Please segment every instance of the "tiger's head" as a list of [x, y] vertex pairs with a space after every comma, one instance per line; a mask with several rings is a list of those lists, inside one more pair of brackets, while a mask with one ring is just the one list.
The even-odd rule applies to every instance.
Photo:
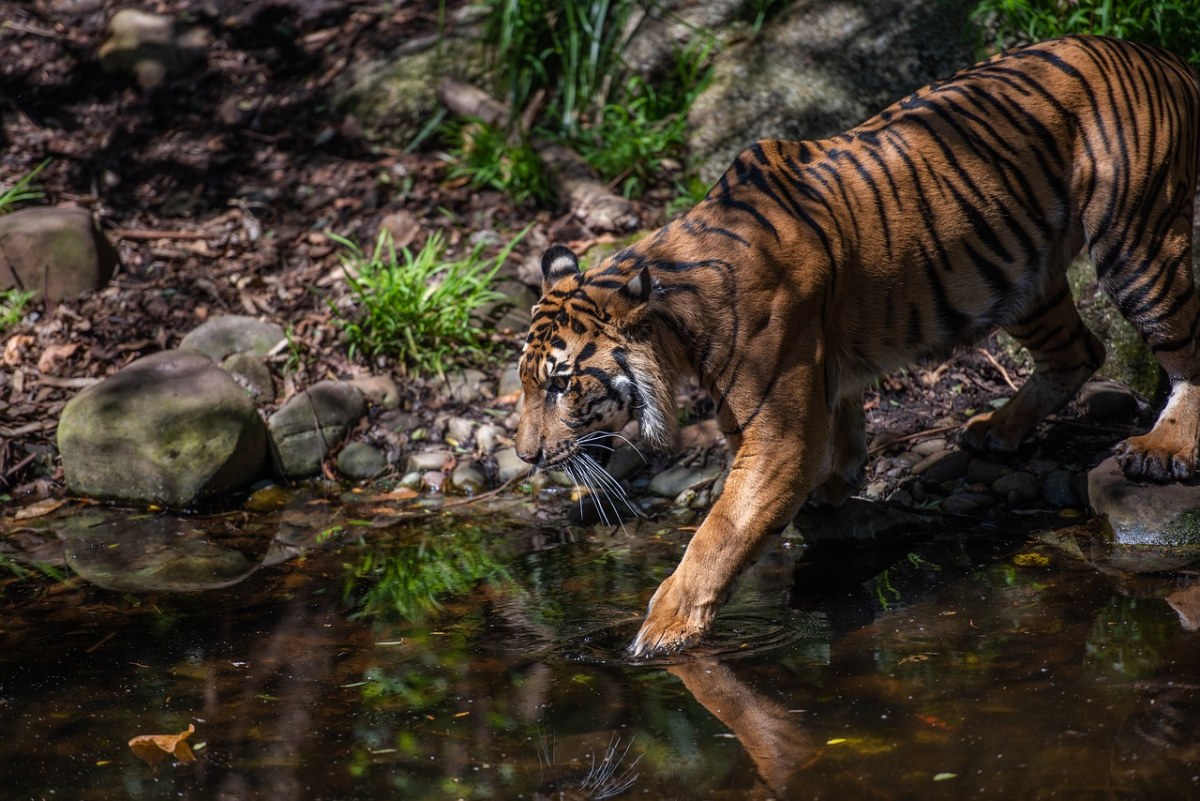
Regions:
[[653, 315], [655, 282], [648, 267], [635, 262], [632, 270], [614, 260], [584, 274], [573, 251], [557, 244], [543, 254], [543, 295], [533, 309], [531, 327], [523, 348], [519, 369], [525, 401], [517, 431], [516, 450], [521, 459], [544, 468], [569, 468], [575, 460], [588, 458], [591, 447], [605, 453], [605, 441], [632, 420], [638, 421], [642, 440], [658, 449], [672, 443], [676, 430], [672, 375], [656, 353]]

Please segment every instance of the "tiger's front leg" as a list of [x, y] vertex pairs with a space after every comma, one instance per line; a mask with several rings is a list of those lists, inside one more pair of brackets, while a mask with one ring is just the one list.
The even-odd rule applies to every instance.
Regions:
[[628, 651], [635, 657], [680, 650], [696, 643], [711, 627], [714, 617], [740, 572], [760, 554], [772, 534], [780, 532], [793, 518], [807, 494], [828, 471], [830, 427], [822, 390], [815, 382], [803, 391], [789, 396], [785, 388], [778, 388], [779, 405], [763, 411], [763, 420], [743, 433], [723, 493], [693, 537], [677, 569], [659, 587], [650, 601], [647, 616]]

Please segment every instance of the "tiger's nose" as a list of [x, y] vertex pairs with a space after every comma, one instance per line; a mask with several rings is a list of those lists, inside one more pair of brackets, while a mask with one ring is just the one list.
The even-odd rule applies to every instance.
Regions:
[[539, 464], [543, 461], [544, 455], [544, 450], [539, 447], [535, 452], [517, 448], [517, 454], [522, 460], [535, 465]]

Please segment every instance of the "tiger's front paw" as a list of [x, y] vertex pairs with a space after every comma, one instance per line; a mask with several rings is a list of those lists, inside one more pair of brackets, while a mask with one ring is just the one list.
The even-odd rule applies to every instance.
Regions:
[[1197, 471], [1197, 447], [1195, 443], [1172, 443], [1152, 431], [1145, 435], [1132, 437], [1118, 444], [1114, 449], [1118, 463], [1128, 478], [1162, 482], [1193, 479]]
[[701, 600], [698, 593], [684, 580], [680, 579], [678, 571], [662, 583], [651, 599], [647, 615], [637, 635], [628, 648], [629, 655], [636, 657], [646, 657], [679, 651], [695, 644], [710, 629], [717, 607], [716, 599]]

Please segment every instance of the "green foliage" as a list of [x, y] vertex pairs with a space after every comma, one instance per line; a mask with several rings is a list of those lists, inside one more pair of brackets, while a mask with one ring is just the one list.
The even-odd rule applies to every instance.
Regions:
[[501, 297], [490, 288], [493, 278], [523, 234], [517, 236], [492, 259], [483, 258], [484, 243], [477, 244], [463, 259], [443, 260], [445, 245], [441, 232], [435, 232], [416, 254], [404, 247], [398, 251], [388, 231], [381, 231], [370, 256], [355, 244], [334, 234], [330, 236], [347, 250], [342, 262], [356, 306], [350, 317], [335, 308], [336, 324], [342, 329], [351, 355], [359, 352], [370, 358], [389, 356], [422, 373], [442, 374], [451, 357], [479, 358], [489, 346], [484, 333], [473, 324], [471, 314], [482, 305]]
[[37, 199], [44, 197], [43, 193], [32, 188], [32, 182], [41, 171], [50, 163], [49, 158], [38, 165], [9, 188], [0, 193], [0, 214], [9, 212], [15, 204]]
[[480, 580], [505, 575], [505, 570], [492, 554], [480, 528], [470, 527], [452, 534], [423, 535], [417, 543], [398, 547], [390, 544], [366, 551], [355, 565], [347, 565], [346, 596], [357, 596], [358, 616], [386, 620], [417, 620], [440, 608], [440, 598], [466, 593]]
[[0, 334], [2, 334], [21, 320], [25, 313], [26, 307], [34, 297], [36, 293], [32, 291], [25, 291], [14, 289], [0, 290]]
[[473, 187], [487, 187], [502, 191], [519, 204], [530, 199], [541, 202], [552, 199], [553, 193], [546, 168], [524, 135], [517, 133], [511, 136], [495, 126], [479, 121], [472, 121], [464, 125], [451, 127], [450, 132], [454, 144], [450, 152], [454, 160], [450, 173], [451, 178], [465, 177]]
[[[480, 134], [455, 133], [453, 152], [458, 162], [451, 175], [467, 175], [476, 186], [490, 186], [506, 192], [516, 200], [550, 200], [545, 171], [528, 144], [527, 128], [535, 129], [537, 137], [563, 142], [579, 151], [603, 179], [621, 188], [626, 196], [638, 195], [661, 171], [664, 160], [682, 157], [687, 110], [711, 77], [712, 38], [702, 37], [678, 54], [672, 72], [651, 82], [637, 76], [631, 76], [621, 57], [651, 0], [487, 0], [487, 39], [494, 44], [499, 72], [496, 79], [514, 117], [508, 131], [485, 130]], [[774, 0], [762, 0], [763, 14]]]
[[1038, 41], [1074, 33], [1101, 34], [1155, 44], [1185, 57], [1195, 67], [1200, 67], [1200, 5], [1193, 0], [980, 0], [972, 14], [973, 19], [990, 31], [995, 30], [996, 46], [1003, 48], [1026, 42]]

